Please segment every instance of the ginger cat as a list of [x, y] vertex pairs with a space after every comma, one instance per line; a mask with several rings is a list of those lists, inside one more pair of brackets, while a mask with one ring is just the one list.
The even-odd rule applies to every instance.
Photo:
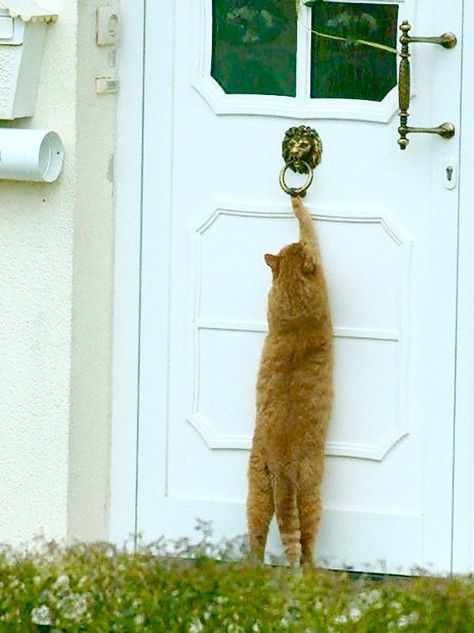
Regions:
[[333, 333], [326, 285], [312, 219], [299, 197], [292, 198], [293, 210], [299, 222], [300, 241], [284, 247], [278, 255], [265, 254], [265, 260], [272, 270], [273, 280], [268, 299], [268, 319], [269, 331], [264, 344], [257, 384], [257, 402], [256, 423], [249, 465], [249, 488], [247, 504], [247, 514], [250, 546], [254, 556], [262, 561], [270, 521], [275, 511], [286, 556], [291, 565], [313, 565], [314, 544], [321, 516], [320, 486], [324, 468], [324, 450], [333, 396]]

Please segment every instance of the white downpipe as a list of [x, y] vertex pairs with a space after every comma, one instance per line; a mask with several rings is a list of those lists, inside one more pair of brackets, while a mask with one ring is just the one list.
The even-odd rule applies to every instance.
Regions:
[[61, 173], [64, 161], [64, 147], [58, 134], [52, 131], [24, 129], [0, 128], [0, 179], [51, 183], [55, 181]]

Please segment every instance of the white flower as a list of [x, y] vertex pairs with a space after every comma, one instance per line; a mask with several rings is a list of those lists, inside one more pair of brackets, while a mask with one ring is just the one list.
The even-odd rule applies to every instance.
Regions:
[[24, 582], [20, 581], [18, 578], [14, 578], [10, 577], [10, 583], [9, 585], [11, 589], [14, 589], [16, 594], [21, 593], [19, 592], [24, 592], [26, 588]]
[[382, 602], [383, 594], [381, 590], [377, 589], [372, 589], [368, 594], [366, 598], [366, 602], [370, 605], [379, 608], [382, 606]]
[[78, 582], [77, 586], [78, 588], [82, 588], [88, 581], [89, 579], [87, 575], [83, 575]]
[[355, 607], [351, 607], [349, 614], [349, 617], [352, 622], [357, 622], [362, 616], [362, 612], [359, 608]]
[[373, 589], [368, 592], [363, 591], [358, 594], [358, 597], [361, 604], [359, 605], [364, 609], [367, 607], [371, 607], [377, 609], [382, 608], [383, 604], [383, 592], [379, 589]]
[[204, 628], [199, 618], [194, 618], [188, 629], [188, 633], [199, 633], [204, 630], [202, 629]]
[[408, 616], [404, 615], [400, 617], [398, 621], [398, 627], [401, 628], [405, 628], [407, 627], [409, 623], [409, 619]]
[[346, 624], [348, 620], [346, 615], [342, 614], [341, 615], [335, 616], [334, 620], [333, 620], [335, 624]]
[[419, 614], [415, 612], [410, 613], [412, 614], [407, 615], [403, 615], [399, 618], [398, 623], [398, 628], [405, 628], [411, 624], [416, 624], [419, 618]]
[[252, 629], [253, 633], [259, 633], [260, 631], [260, 627], [259, 629], [258, 623], [255, 622], [252, 627]]
[[134, 620], [136, 625], [139, 626], [144, 624], [145, 622], [145, 616], [140, 614], [136, 616]]
[[45, 626], [52, 625], [52, 615], [50, 610], [47, 605], [43, 605], [32, 609], [31, 614], [31, 618], [33, 623], [39, 625]]
[[58, 577], [55, 582], [54, 582], [52, 587], [56, 590], [63, 590], [67, 591], [69, 588], [69, 583], [70, 583], [68, 575], [64, 574]]
[[74, 621], [76, 623], [80, 623], [87, 615], [89, 603], [89, 594], [78, 594], [72, 593], [65, 596], [58, 602], [58, 609], [62, 611], [62, 617], [66, 619]]

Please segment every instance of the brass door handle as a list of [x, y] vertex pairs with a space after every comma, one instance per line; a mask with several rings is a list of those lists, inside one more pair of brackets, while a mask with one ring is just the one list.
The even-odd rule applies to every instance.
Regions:
[[413, 43], [430, 43], [440, 45], [447, 49], [453, 49], [457, 44], [457, 38], [454, 33], [448, 32], [438, 37], [420, 37], [410, 36], [409, 32], [412, 28], [408, 21], [404, 21], [400, 26], [402, 33], [400, 40], [402, 47], [400, 55], [401, 59], [399, 69], [399, 93], [400, 125], [398, 129], [400, 136], [398, 143], [401, 149], [405, 150], [409, 143], [408, 134], [413, 133], [422, 133], [437, 134], [446, 139], [452, 138], [455, 134], [455, 127], [453, 123], [449, 122], [443, 123], [437, 127], [428, 128], [418, 127], [409, 127], [408, 124], [411, 87], [410, 86], [410, 56], [409, 45]]

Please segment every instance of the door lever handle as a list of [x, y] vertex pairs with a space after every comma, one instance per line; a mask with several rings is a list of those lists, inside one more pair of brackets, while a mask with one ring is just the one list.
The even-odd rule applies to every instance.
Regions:
[[399, 40], [402, 46], [400, 55], [401, 59], [399, 69], [399, 93], [400, 125], [398, 129], [400, 136], [398, 143], [401, 149], [405, 150], [409, 143], [408, 134], [415, 133], [439, 134], [442, 138], [449, 139], [455, 135], [455, 128], [454, 124], [450, 122], [446, 122], [436, 127], [427, 128], [421, 127], [409, 127], [408, 122], [411, 91], [410, 68], [410, 51], [409, 46], [413, 43], [428, 43], [440, 45], [447, 49], [453, 49], [457, 44], [457, 38], [455, 34], [450, 32], [445, 33], [438, 37], [424, 37], [410, 36], [409, 32], [412, 28], [408, 21], [405, 21], [399, 26], [402, 33]]

